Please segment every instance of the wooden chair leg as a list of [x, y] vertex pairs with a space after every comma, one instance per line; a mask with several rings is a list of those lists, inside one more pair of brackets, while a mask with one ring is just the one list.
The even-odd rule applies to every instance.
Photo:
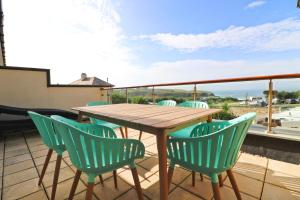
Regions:
[[125, 136], [128, 140], [128, 127], [125, 127]]
[[142, 131], [140, 131], [139, 138], [140, 141], [142, 137]]
[[49, 149], [45, 160], [44, 165], [42, 170], [41, 175], [39, 179], [38, 186], [40, 186], [42, 182], [44, 176], [47, 168], [48, 166], [48, 164], [51, 158], [53, 151], [53, 149]]
[[117, 179], [117, 172], [115, 169], [113, 172], [114, 184], [115, 188], [118, 188]]
[[142, 188], [141, 188], [138, 175], [136, 168], [131, 168], [132, 175], [134, 180], [135, 186], [137, 192], [138, 198], [139, 200], [143, 200]]
[[223, 187], [223, 181], [222, 174], [221, 174], [217, 176], [219, 177], [218, 178], [220, 187]]
[[241, 200], [242, 199], [240, 193], [235, 179], [233, 174], [231, 170], [228, 170], [226, 171], [229, 179], [231, 183], [233, 189], [238, 200]]
[[67, 199], [71, 200], [73, 199], [78, 183], [82, 172], [79, 170], [77, 170], [75, 175], [74, 180], [70, 191], [69, 198]]
[[57, 155], [57, 157], [55, 169], [53, 183], [52, 187], [51, 200], [54, 200], [55, 198], [56, 191], [58, 180], [60, 169], [62, 159], [62, 155]]
[[203, 180], [203, 175], [204, 174], [200, 173], [200, 178], [202, 182]]
[[93, 191], [94, 183], [88, 183], [86, 194], [85, 200], [92, 200], [93, 195]]
[[212, 186], [214, 197], [215, 200], [221, 200], [219, 187], [219, 183], [213, 183], [212, 181]]
[[124, 140], [125, 138], [124, 132], [122, 127], [118, 128], [120, 129], [121, 135]]
[[100, 183], [103, 184], [104, 184], [104, 183], [102, 175], [99, 175]]
[[192, 171], [192, 186], [195, 187], [195, 173], [196, 175], [195, 171]]
[[171, 182], [172, 182], [172, 178], [174, 170], [174, 167], [170, 166], [169, 165], [168, 174], [168, 190], [170, 190]]

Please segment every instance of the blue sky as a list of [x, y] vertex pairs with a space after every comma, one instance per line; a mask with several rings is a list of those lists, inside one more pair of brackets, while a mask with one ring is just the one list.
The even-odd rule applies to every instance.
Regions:
[[[53, 83], [68, 83], [79, 78], [81, 72], [85, 72], [90, 76], [97, 76], [103, 79], [109, 78], [110, 82], [120, 86], [154, 83], [210, 79], [245, 76], [290, 73], [300, 73], [300, 10], [296, 8], [296, 0], [280, 0], [276, 1], [266, 0], [236, 0], [220, 1], [198, 0], [185, 1], [179, 0], [128, 0], [124, 1], [116, 0], [43, 0], [29, 0], [25, 2], [20, 0], [3, 0], [5, 20], [5, 35], [7, 54], [7, 63], [11, 65], [47, 68], [51, 69]], [[295, 89], [300, 88], [299, 80], [295, 81], [285, 81], [275, 84], [279, 89]], [[249, 89], [266, 87], [265, 83], [243, 84], [243, 87]], [[224, 85], [211, 85], [204, 88], [217, 90], [224, 89]], [[227, 84], [225, 89], [242, 89], [236, 84]]]

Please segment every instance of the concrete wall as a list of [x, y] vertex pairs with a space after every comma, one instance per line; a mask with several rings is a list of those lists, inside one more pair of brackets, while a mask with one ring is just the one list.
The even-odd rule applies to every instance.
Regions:
[[10, 69], [0, 68], [0, 105], [3, 105], [19, 107], [46, 108], [53, 108], [69, 110], [73, 107], [80, 106], [84, 106], [87, 102], [92, 101], [102, 100], [107, 101], [106, 92], [101, 91], [99, 87], [70, 87], [66, 86], [60, 87], [53, 85], [49, 85], [50, 80], [50, 75], [49, 70], [27, 70], [22, 67], [22, 70], [14, 69]]

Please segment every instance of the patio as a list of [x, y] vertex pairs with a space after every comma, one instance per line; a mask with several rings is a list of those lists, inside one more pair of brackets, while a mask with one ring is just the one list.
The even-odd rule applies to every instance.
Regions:
[[[2, 180], [0, 184], [2, 199], [49, 199], [51, 188], [56, 155], [53, 155], [50, 162], [41, 188], [37, 186], [38, 178], [42, 168], [48, 149], [42, 142], [39, 136], [35, 130], [4, 133], [0, 143], [1, 163], [0, 171]], [[269, 159], [244, 153], [241, 153], [238, 162], [234, 168], [234, 173], [243, 199], [300, 199], [300, 165], [296, 165]], [[146, 147], [146, 152], [145, 157], [137, 162], [137, 168], [145, 199], [159, 199], [159, 190], [156, 140], [155, 136], [145, 133], [143, 133], [142, 141]], [[205, 177], [204, 181], [200, 181], [200, 176], [197, 175], [196, 186], [192, 188], [191, 181], [191, 172], [177, 166], [174, 172], [173, 180], [170, 191], [169, 199], [187, 199], [191, 200], [198, 199], [212, 199], [213, 195], [210, 182]], [[118, 189], [114, 188], [112, 173], [102, 175], [105, 180], [103, 186], [98, 179], [97, 184], [94, 189], [94, 199], [103, 199], [107, 200], [112, 199], [137, 199], [130, 170], [124, 168], [118, 171]], [[69, 193], [75, 172], [75, 170], [70, 161], [67, 153], [64, 153], [58, 184], [56, 199], [66, 199]], [[224, 185], [221, 189], [221, 195], [222, 199], [236, 199], [229, 181], [224, 173]], [[86, 177], [82, 176], [77, 189], [75, 199], [84, 199], [86, 187]], [[138, 138], [139, 132], [135, 130], [129, 129], [129, 136], [132, 138]]]

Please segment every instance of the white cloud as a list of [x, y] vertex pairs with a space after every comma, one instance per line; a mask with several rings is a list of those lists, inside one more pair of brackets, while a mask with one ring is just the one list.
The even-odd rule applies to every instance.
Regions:
[[249, 9], [261, 6], [265, 4], [267, 2], [260, 0], [256, 0], [258, 1], [254, 1], [248, 4], [245, 8], [245, 9]]
[[231, 26], [226, 29], [204, 34], [182, 34], [176, 35], [169, 33], [160, 33], [153, 35], [145, 36], [141, 36], [141, 38], [149, 38], [153, 41], [157, 42], [168, 47], [183, 51], [194, 51], [206, 48], [226, 48], [241, 49], [249, 51], [275, 51], [296, 50], [300, 50], [300, 20], [291, 18], [273, 23], [267, 23], [260, 25], [247, 27], [241, 26]]
[[7, 56], [7, 65], [34, 67], [51, 68], [52, 83], [69, 83], [79, 78], [81, 73], [84, 72], [91, 76], [97, 76], [103, 79], [109, 78], [112, 83], [121, 83], [126, 73], [132, 71], [131, 61], [134, 57], [128, 47], [122, 43], [124, 36], [119, 24], [121, 19], [109, 0], [30, 0], [23, 1], [17, 0], [5, 0], [3, 2], [5, 17], [4, 25]]

